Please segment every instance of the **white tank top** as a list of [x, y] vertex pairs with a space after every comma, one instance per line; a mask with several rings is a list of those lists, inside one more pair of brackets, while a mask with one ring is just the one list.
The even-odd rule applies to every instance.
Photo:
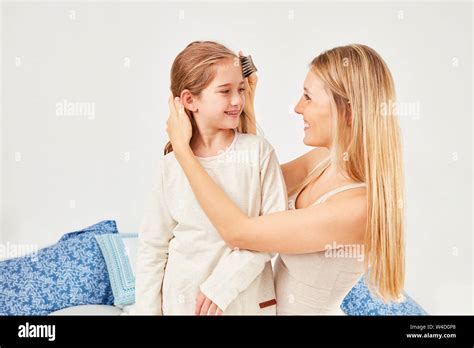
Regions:
[[[344, 249], [336, 245], [332, 245], [337, 249], [306, 254], [279, 254], [275, 264], [275, 286], [277, 298], [277, 314], [281, 315], [344, 314], [339, 306], [346, 295], [364, 273], [364, 264], [360, 247], [356, 246]], [[332, 196], [340, 192], [359, 187], [365, 187], [366, 183], [352, 183], [332, 190], [321, 196], [313, 205], [322, 203]], [[295, 200], [299, 193], [299, 191], [289, 197], [289, 209], [295, 209]], [[322, 164], [323, 160], [318, 166]]]

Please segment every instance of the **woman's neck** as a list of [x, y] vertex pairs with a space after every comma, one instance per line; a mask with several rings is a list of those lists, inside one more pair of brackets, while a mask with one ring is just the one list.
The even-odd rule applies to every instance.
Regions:
[[322, 174], [318, 180], [319, 183], [324, 183], [328, 185], [333, 185], [337, 186], [348, 183], [353, 181], [349, 176], [347, 172], [336, 166], [336, 164], [331, 161], [329, 165], [326, 169]]
[[233, 134], [235, 133], [233, 129], [199, 129], [193, 136], [190, 143], [191, 148], [196, 156], [203, 157], [208, 157], [217, 155], [223, 151], [232, 144], [235, 135]]

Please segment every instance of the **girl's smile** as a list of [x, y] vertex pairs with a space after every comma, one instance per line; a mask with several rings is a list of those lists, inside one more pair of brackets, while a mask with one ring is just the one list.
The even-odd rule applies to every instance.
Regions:
[[225, 115], [232, 118], [233, 119], [237, 119], [240, 115], [241, 111], [239, 110], [234, 110], [232, 111], [224, 111]]

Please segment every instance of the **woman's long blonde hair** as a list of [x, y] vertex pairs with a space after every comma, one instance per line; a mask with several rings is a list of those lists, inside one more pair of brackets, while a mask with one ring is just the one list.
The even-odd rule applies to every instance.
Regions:
[[[173, 62], [170, 75], [171, 83], [171, 91], [174, 97], [178, 97], [184, 89], [188, 89], [192, 95], [198, 97], [201, 93], [212, 81], [215, 78], [217, 65], [228, 59], [232, 59], [235, 64], [240, 64], [239, 57], [229, 49], [221, 44], [211, 41], [193, 41], [184, 50], [179, 53]], [[241, 133], [248, 133], [249, 126], [252, 121], [244, 111], [241, 112], [239, 125], [237, 131]], [[193, 136], [197, 135], [198, 129], [193, 114], [189, 109], [184, 109], [190, 119], [192, 126]], [[165, 155], [173, 151], [171, 142], [167, 142], [164, 151]]]
[[[348, 174], [352, 180], [367, 183], [367, 195], [368, 217], [364, 245], [364, 257], [366, 270], [370, 269], [368, 273], [370, 287], [372, 291], [386, 301], [399, 300], [403, 292], [405, 273], [405, 247], [404, 242], [405, 216], [404, 181], [401, 135], [396, 109], [392, 107], [395, 102], [395, 89], [391, 74], [385, 62], [377, 52], [371, 48], [359, 43], [330, 49], [317, 56], [311, 63], [311, 70], [324, 82], [332, 97], [333, 106], [337, 112], [335, 119], [330, 157], [318, 170], [312, 172], [295, 191], [316, 180], [330, 163]], [[348, 127], [348, 118], [352, 115], [352, 125]]]

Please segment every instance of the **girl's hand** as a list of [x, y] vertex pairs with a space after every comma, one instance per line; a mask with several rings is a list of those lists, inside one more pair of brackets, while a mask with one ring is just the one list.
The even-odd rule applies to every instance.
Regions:
[[214, 303], [201, 292], [199, 292], [196, 302], [195, 315], [222, 315], [223, 311]]
[[179, 97], [173, 98], [171, 94], [168, 101], [169, 105], [169, 109], [170, 113], [167, 122], [167, 128], [166, 130], [170, 139], [173, 149], [173, 151], [178, 152], [187, 148], [189, 148], [189, 143], [191, 139], [192, 135], [192, 126], [188, 116], [185, 112], [183, 104], [181, 102]]
[[[258, 78], [255, 72], [250, 75], [244, 79], [245, 87], [245, 100], [244, 111], [248, 117], [250, 122], [249, 127], [249, 133], [256, 134], [256, 120], [254, 108], [254, 101]], [[239, 51], [239, 57], [244, 55], [242, 51]]]

